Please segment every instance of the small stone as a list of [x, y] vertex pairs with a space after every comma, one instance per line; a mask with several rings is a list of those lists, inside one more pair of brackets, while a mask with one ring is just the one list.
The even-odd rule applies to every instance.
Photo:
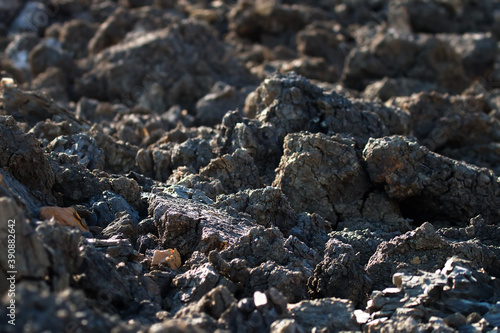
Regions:
[[416, 256], [412, 258], [411, 262], [413, 265], [417, 265], [421, 264], [421, 259], [417, 256]]
[[359, 325], [363, 325], [367, 323], [370, 319], [370, 314], [360, 309], [356, 309], [354, 312], [354, 314], [356, 318], [356, 320]]
[[280, 319], [282, 320], [277, 320], [272, 323], [271, 325], [270, 332], [273, 333], [304, 333], [304, 329], [293, 319]]
[[471, 313], [467, 316], [467, 323], [470, 324], [476, 323], [480, 321], [482, 318], [482, 317], [479, 313], [475, 312]]
[[393, 276], [392, 281], [395, 286], [400, 289], [402, 288], [403, 278], [403, 274], [401, 273], [395, 273]]
[[238, 309], [245, 313], [250, 313], [254, 310], [255, 306], [254, 300], [251, 298], [244, 298], [240, 300], [237, 305]]
[[161, 264], [165, 264], [169, 266], [170, 268], [174, 269], [178, 269], [181, 265], [181, 258], [179, 252], [175, 249], [169, 249], [165, 250], [155, 250], [153, 254], [152, 262], [151, 263], [152, 266]]
[[254, 294], [253, 299], [254, 297], [254, 303], [257, 308], [262, 308], [268, 305], [268, 300], [266, 294], [262, 292], [256, 291]]
[[444, 318], [443, 319], [443, 320], [446, 324], [447, 325], [453, 328], [458, 328], [467, 324], [467, 318], [462, 314], [458, 312]]

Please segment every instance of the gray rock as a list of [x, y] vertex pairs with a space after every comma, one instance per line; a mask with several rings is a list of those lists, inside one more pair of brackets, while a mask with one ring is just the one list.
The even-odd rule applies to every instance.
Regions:
[[490, 309], [484, 316], [484, 318], [487, 322], [489, 324], [494, 327], [496, 327], [500, 326], [500, 308], [497, 303], [493, 306]]
[[198, 202], [210, 205], [213, 204], [213, 200], [210, 198], [213, 194], [210, 187], [211, 184], [201, 180], [195, 175], [190, 174], [182, 178], [178, 181], [169, 180], [169, 183], [176, 183], [179, 185], [170, 185], [165, 187], [155, 186], [153, 189], [153, 193], [158, 194], [166, 194], [173, 197], [177, 198], [186, 199], [191, 199]]
[[232, 112], [227, 112], [222, 121], [221, 128], [221, 132], [216, 144], [220, 147], [221, 153], [230, 154], [240, 148], [245, 149], [253, 159], [259, 170], [259, 174], [264, 178], [264, 183], [269, 184], [274, 176], [274, 170], [277, 166], [282, 152], [282, 146], [279, 142], [278, 135], [275, 128], [270, 124], [263, 123], [257, 120], [249, 119], [241, 116], [239, 112], [234, 111]]
[[10, 24], [16, 17], [16, 16], [22, 8], [25, 2], [26, 1], [20, 0], [15, 0], [13, 1], [2, 1], [2, 4], [0, 12], [0, 19], [7, 24]]
[[462, 58], [465, 71], [470, 76], [477, 75], [481, 75], [490, 68], [492, 68], [498, 47], [492, 34], [490, 33], [465, 33], [461, 35], [447, 34], [441, 34], [437, 37], [448, 42]]
[[309, 293], [314, 298], [334, 297], [350, 299], [355, 305], [363, 303], [371, 287], [371, 281], [367, 276], [359, 262], [352, 247], [335, 239], [331, 239], [327, 242], [323, 261], [316, 266], [313, 276], [308, 280]]
[[250, 188], [257, 188], [261, 186], [261, 181], [259, 176], [259, 172], [252, 158], [245, 149], [238, 149], [230, 155], [226, 154], [219, 158], [214, 159], [206, 166], [201, 169], [199, 173], [200, 177], [214, 178], [220, 181], [227, 193], [231, 193]]
[[89, 41], [88, 46], [89, 52], [92, 54], [96, 54], [102, 50], [120, 41], [125, 35], [127, 26], [134, 23], [135, 17], [128, 11], [121, 8], [117, 8], [98, 29]]
[[297, 301], [307, 297], [307, 279], [313, 274], [314, 266], [319, 260], [318, 254], [296, 238], [292, 237], [285, 240], [277, 228], [251, 228], [247, 235], [242, 236], [235, 242], [219, 253], [212, 251], [209, 256], [209, 260], [218, 270], [232, 281], [243, 288], [245, 295], [250, 295], [256, 291], [262, 291], [273, 286], [280, 291], [288, 301]]
[[191, 167], [196, 171], [203, 167], [208, 165], [210, 161], [214, 156], [211, 149], [210, 145], [208, 141], [201, 138], [196, 138], [192, 139], [189, 139], [181, 144], [175, 145], [171, 151], [171, 156], [172, 170], [180, 166], [186, 166]]
[[[55, 181], [53, 173], [46, 155], [44, 153], [38, 141], [33, 135], [22, 133], [13, 117], [9, 116], [0, 116], [0, 130], [2, 134], [0, 138], [0, 167], [11, 174], [15, 178], [24, 185], [31, 190], [33, 195], [42, 202], [50, 203], [54, 201], [51, 191]], [[34, 163], [37, 167], [33, 168]]]
[[82, 263], [82, 259], [79, 248], [82, 237], [80, 232], [73, 228], [67, 228], [52, 220], [47, 222], [43, 222], [37, 227], [36, 232], [40, 240], [44, 245], [48, 257], [52, 265], [52, 273], [49, 282], [54, 291], [62, 291], [70, 287], [73, 275], [77, 273]]
[[269, 186], [263, 189], [249, 190], [241, 191], [231, 195], [221, 195], [217, 197], [217, 201], [215, 207], [226, 210], [232, 215], [237, 216], [241, 214], [248, 214], [258, 224], [265, 227], [276, 227], [281, 230], [283, 234], [287, 234], [295, 224], [296, 217], [294, 211], [289, 204], [287, 199], [283, 194], [281, 190], [277, 188]]
[[178, 289], [178, 293], [173, 297], [179, 299], [182, 303], [197, 302], [205, 295], [217, 285], [220, 277], [213, 267], [209, 262], [192, 269], [183, 274], [177, 275], [172, 282], [174, 287]]
[[[36, 19], [40, 14], [47, 16], [51, 12], [49, 8], [42, 3], [33, 1], [14, 1], [6, 7], [13, 12], [9, 15], [12, 20], [12, 15], [16, 16], [15, 17], [10, 26], [9, 32], [13, 34], [26, 31], [38, 33], [42, 29], [45, 27], [46, 23], [44, 24]], [[6, 8], [3, 5], [2, 8]]]
[[31, 126], [33, 126], [40, 121], [45, 121], [48, 119], [58, 122], [65, 120], [69, 122], [73, 126], [75, 131], [84, 131], [90, 128], [88, 124], [77, 119], [73, 113], [62, 107], [55, 102], [35, 91], [23, 90], [19, 89], [15, 86], [9, 85], [4, 85], [1, 90], [2, 96], [3, 110], [8, 114], [13, 116], [17, 121], [26, 122]]
[[[78, 158], [76, 155], [70, 156], [63, 153], [60, 154], [52, 153], [50, 157], [50, 163], [54, 176], [54, 183], [53, 190], [55, 195], [59, 197], [59, 201], [63, 203], [62, 205], [68, 205], [87, 200], [101, 193], [103, 187], [99, 182], [99, 178], [84, 166], [78, 162]], [[68, 186], [68, 184], [72, 184], [72, 186]]]
[[22, 82], [31, 78], [29, 59], [29, 52], [38, 44], [39, 40], [37, 33], [27, 31], [25, 32], [14, 35], [6, 46], [3, 55], [4, 61], [8, 60], [10, 64], [8, 71], [18, 82]]
[[[113, 32], [113, 25], [128, 24], [130, 15], [133, 21], [135, 15], [121, 8], [99, 29], [89, 47], [91, 53], [99, 53], [89, 61], [89, 70], [77, 82], [77, 89], [79, 93], [88, 97], [113, 101], [120, 100], [125, 104], [136, 105], [140, 96], [150, 91], [153, 84], [159, 85], [166, 93], [161, 96], [166, 105], [173, 105], [188, 100], [197, 100], [206, 94], [214, 83], [222, 79], [221, 74], [224, 73], [224, 78], [232, 78], [226, 83], [242, 87], [241, 82], [250, 81], [248, 73], [225, 51], [224, 44], [218, 41], [207, 26], [193, 21], [181, 21], [164, 28], [164, 23], [155, 30], [145, 33], [135, 33], [122, 40], [124, 31], [119, 29], [119, 34]], [[136, 67], [137, 61], [142, 61], [145, 66]], [[193, 57], [185, 57], [187, 51]], [[106, 49], [111, 43], [115, 45]], [[114, 34], [110, 36], [106, 30]]]
[[[123, 197], [127, 202], [130, 205], [135, 209], [140, 209], [143, 203], [142, 202], [141, 193], [142, 195], [142, 187], [138, 185], [137, 181], [132, 177], [126, 176], [113, 176], [108, 178], [107, 180], [112, 191], [117, 194]], [[132, 214], [136, 220], [137, 218], [137, 214]]]
[[306, 331], [315, 330], [324, 330], [332, 332], [341, 331], [347, 331], [351, 330], [356, 331], [360, 329], [353, 314], [354, 308], [353, 304], [347, 300], [335, 298], [324, 298], [320, 299], [303, 301], [295, 304], [289, 304], [288, 307], [292, 319]]
[[[347, 87], [357, 89], [364, 89], [370, 80], [386, 77], [399, 77], [403, 76], [427, 82], [434, 82], [439, 86], [451, 92], [462, 92], [467, 86], [468, 80], [465, 74], [462, 59], [449, 44], [435, 37], [419, 34], [400, 34], [395, 31], [381, 32], [371, 39], [368, 45], [362, 45], [353, 49], [348, 55], [342, 76], [342, 81]], [[439, 53], [441, 58], [435, 57]]]
[[103, 169], [104, 165], [104, 153], [97, 145], [94, 139], [90, 136], [83, 134], [75, 134], [71, 136], [60, 136], [53, 140], [47, 147], [49, 151], [57, 153], [64, 153], [68, 155], [75, 155], [79, 157], [79, 162], [90, 170], [99, 169]]
[[288, 76], [276, 75], [264, 81], [256, 90], [257, 98], [252, 101], [253, 105], [246, 105], [246, 109], [256, 109], [257, 119], [265, 123], [269, 123], [273, 125], [281, 142], [287, 134], [301, 131], [318, 132], [331, 132], [352, 135], [364, 143], [370, 137], [379, 137], [387, 134], [387, 130], [378, 116], [372, 112], [354, 109], [351, 102], [343, 96], [334, 92], [328, 94], [304, 78], [290, 73]]
[[329, 62], [335, 64], [336, 71], [340, 72], [345, 58], [342, 47], [345, 43], [346, 36], [335, 26], [332, 30], [331, 22], [327, 21], [320, 21], [318, 22], [313, 22], [297, 33], [297, 49], [300, 54], [315, 57], [321, 57]]
[[359, 257], [359, 263], [363, 266], [368, 263], [369, 259], [376, 251], [378, 246], [384, 241], [388, 241], [401, 234], [410, 230], [411, 228], [408, 222], [399, 228], [395, 228], [385, 223], [375, 223], [371, 221], [363, 220], [358, 221], [348, 220], [344, 223], [340, 224], [338, 230], [332, 231], [329, 236], [353, 247], [357, 257]]
[[[453, 257], [447, 261], [442, 269], [438, 269], [434, 273], [422, 272], [417, 275], [407, 274], [406, 273], [394, 275], [394, 279], [398, 288], [388, 288], [381, 291], [373, 291], [367, 306], [367, 311], [371, 314], [371, 318], [366, 325], [366, 329], [377, 331], [391, 329], [439, 329], [446, 332], [451, 332], [455, 329], [476, 331], [475, 323], [467, 326], [467, 317], [475, 313], [477, 328], [481, 325], [481, 313], [485, 319], [491, 314], [492, 325], [496, 325], [493, 319], [493, 313], [498, 312], [494, 308], [499, 296], [497, 287], [498, 281], [483, 272], [472, 268], [474, 263]], [[429, 318], [426, 324], [425, 317]]]
[[230, 110], [235, 110], [239, 108], [242, 108], [244, 100], [242, 94], [236, 91], [235, 87], [229, 85], [224, 82], [216, 82], [212, 87], [209, 93], [196, 102], [196, 119], [199, 124], [206, 126], [214, 126], [220, 123], [225, 113]]
[[68, 76], [61, 68], [57, 67], [49, 67], [41, 73], [33, 80], [31, 85], [32, 89], [39, 90], [49, 97], [53, 99], [57, 99], [60, 103], [65, 103], [69, 102], [69, 98], [67, 90], [68, 80]]
[[298, 133], [289, 135], [285, 138], [284, 151], [273, 185], [280, 188], [287, 197], [292, 207], [299, 212], [318, 213], [335, 225], [340, 220], [361, 216], [361, 210], [365, 193], [369, 188], [367, 175], [362, 167], [355, 148], [355, 143], [352, 139], [339, 136], [329, 137], [323, 134]]
[[[462, 33], [470, 31], [483, 31], [489, 28], [493, 20], [493, 11], [492, 3], [488, 1], [479, 1], [473, 4], [469, 2], [455, 2], [446, 0], [442, 2], [412, 1], [404, 0], [402, 1], [391, 1], [390, 3], [396, 7], [402, 7], [407, 14], [406, 19], [411, 28], [415, 32], [423, 32], [428, 33], [449, 32]], [[390, 10], [389, 15], [390, 19], [395, 19], [394, 15], [398, 15], [399, 12], [395, 10]]]
[[296, 237], [306, 244], [312, 248], [317, 249], [323, 249], [329, 237], [328, 232], [332, 230], [331, 224], [327, 221], [326, 221], [318, 214], [301, 213], [297, 215], [295, 225], [289, 230], [289, 234]]
[[[25, 327], [30, 327], [36, 331], [45, 331], [62, 332], [68, 329], [76, 330], [79, 329], [83, 330], [88, 329], [97, 332], [105, 332], [110, 330], [114, 327], [121, 326], [116, 317], [112, 316], [101, 309], [109, 306], [109, 304], [104, 298], [98, 303], [93, 306], [88, 303], [86, 297], [82, 291], [69, 288], [56, 293], [45, 290], [38, 290], [28, 283], [24, 282], [17, 285], [17, 296], [24, 301], [16, 303], [16, 326], [1, 323], [2, 331], [10, 333], [19, 331], [16, 329], [21, 323]], [[5, 308], [7, 304], [3, 302], [2, 307], [1, 315], [6, 316]], [[138, 329], [137, 325], [132, 326]]]
[[467, 164], [458, 162], [440, 155], [433, 153], [410, 138], [399, 136], [392, 136], [379, 139], [371, 139], [365, 148], [363, 154], [371, 180], [376, 184], [383, 185], [388, 195], [399, 202], [403, 215], [422, 221], [429, 218], [441, 218], [455, 221], [462, 224], [478, 214], [482, 214], [487, 219], [496, 219], [499, 214], [497, 196], [499, 189], [498, 181], [491, 170], [483, 169]]
[[75, 285], [84, 290], [86, 294], [94, 298], [103, 297], [109, 298], [112, 303], [118, 306], [122, 306], [133, 300], [132, 291], [132, 279], [128, 279], [127, 275], [121, 274], [116, 270], [111, 260], [107, 259], [103, 253], [92, 246], [85, 246], [80, 253], [82, 260], [82, 264], [74, 278]]
[[35, 47], [31, 51], [29, 55], [30, 68], [31, 72], [34, 77], [45, 71], [50, 67], [58, 67], [71, 76], [71, 70], [74, 66], [71, 55], [70, 53], [62, 49], [62, 46], [60, 42], [52, 38], [49, 38], [42, 41]]
[[160, 249], [159, 241], [158, 237], [151, 233], [146, 234], [138, 236], [136, 243], [138, 248], [138, 251], [143, 254], [148, 250]]
[[2, 169], [0, 169], [0, 175], [1, 179], [0, 184], [0, 196], [6, 198], [14, 200], [17, 206], [27, 213], [32, 216], [37, 216], [39, 213], [39, 206], [41, 205], [40, 201], [33, 196], [30, 192], [27, 187], [20, 183], [17, 179], [13, 178], [10, 174]]
[[297, 323], [294, 319], [280, 319], [282, 320], [277, 320], [273, 322], [270, 328], [270, 332], [275, 333], [300, 333], [304, 332], [304, 329], [299, 325]]
[[90, 130], [89, 134], [94, 138], [99, 148], [104, 152], [105, 164], [104, 170], [114, 173], [126, 173], [134, 169], [138, 148], [125, 142], [125, 143], [115, 140], [110, 136], [104, 133], [100, 127], [94, 125]]
[[244, 298], [237, 302], [232, 303], [230, 307], [219, 317], [219, 322], [223, 328], [233, 331], [237, 331], [241, 330], [248, 331], [269, 331], [273, 322], [289, 316], [285, 300], [278, 290], [271, 288], [263, 292], [255, 292], [252, 297]]
[[137, 225], [139, 216], [137, 211], [121, 196], [109, 191], [104, 191], [101, 195], [92, 199], [91, 204], [91, 208], [96, 217], [95, 220], [90, 220], [88, 225], [94, 225], [99, 226], [104, 228], [108, 226], [112, 221], [114, 221], [117, 213], [124, 213], [131, 217], [135, 226]]
[[166, 248], [177, 248], [181, 255], [185, 256], [197, 250], [206, 253], [215, 249], [222, 249], [229, 245], [234, 243], [239, 238], [247, 233], [252, 225], [250, 221], [244, 219], [232, 217], [223, 211], [211, 207], [191, 200], [175, 198], [168, 196], [161, 196], [153, 195], [150, 199], [149, 213], [155, 220], [161, 243]]
[[[391, 98], [399, 96], [409, 96], [415, 93], [424, 92], [429, 92], [437, 90], [439, 89], [433, 82], [424, 82], [420, 80], [402, 77], [393, 78], [385, 77], [367, 85], [363, 92], [363, 97], [371, 100], [377, 97], [383, 101], [387, 101]], [[391, 130], [391, 134], [405, 134], [403, 133], [393, 133]]]
[[108, 225], [102, 230], [102, 234], [105, 238], [109, 238], [116, 235], [122, 235], [126, 237], [131, 240], [137, 238], [137, 225], [136, 221], [134, 221], [133, 217], [126, 213], [124, 214], [112, 222]]
[[300, 30], [309, 23], [323, 19], [326, 14], [320, 9], [300, 4], [291, 5], [273, 1], [252, 2], [246, 1], [239, 1], [228, 15], [229, 25], [229, 29], [241, 37], [256, 40], [264, 39], [269, 35], [281, 35], [283, 42], [291, 37], [288, 36]]
[[495, 154], [497, 143], [500, 139], [500, 135], [498, 119], [491, 115], [486, 115], [491, 111], [491, 107], [483, 95], [454, 96], [448, 96], [435, 93], [424, 93], [406, 97], [400, 97], [395, 99], [394, 103], [409, 113], [411, 126], [411, 134], [417, 137], [420, 143], [426, 146], [433, 151], [446, 156], [482, 167], [486, 167], [498, 172], [497, 167], [498, 162]]
[[450, 255], [455, 255], [461, 258], [469, 260], [475, 263], [479, 266], [485, 266], [485, 251], [479, 245], [469, 241], [459, 242], [447, 241], [437, 233], [433, 225], [426, 222], [419, 227], [402, 235], [380, 244], [375, 252], [370, 259], [365, 268], [368, 275], [374, 282], [374, 288], [381, 289], [389, 285], [390, 276], [398, 271], [415, 273], [419, 270], [428, 271], [432, 271], [444, 265]]
[[97, 29], [96, 24], [82, 20], [76, 19], [67, 22], [62, 25], [60, 33], [59, 40], [62, 44], [62, 48], [70, 52], [75, 59], [80, 59], [85, 57], [88, 55], [89, 47], [89, 41], [94, 35]]

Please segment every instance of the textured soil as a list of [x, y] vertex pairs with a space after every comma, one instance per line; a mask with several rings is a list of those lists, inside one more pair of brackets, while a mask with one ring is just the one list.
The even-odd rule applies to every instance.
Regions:
[[[498, 332], [500, 325], [500, 0], [316, 0], [202, 1], [140, 0], [0, 0], [0, 332], [339, 332]], [[15, 264], [9, 256], [8, 235], [15, 233]]]

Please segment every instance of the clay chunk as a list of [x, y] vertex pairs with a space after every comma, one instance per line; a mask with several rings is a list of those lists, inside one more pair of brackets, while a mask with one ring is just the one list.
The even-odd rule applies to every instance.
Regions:
[[179, 252], [175, 249], [168, 249], [166, 250], [155, 250], [153, 256], [152, 262], [152, 266], [161, 264], [165, 264], [170, 267], [170, 268], [175, 269], [179, 268], [181, 265], [181, 258]]

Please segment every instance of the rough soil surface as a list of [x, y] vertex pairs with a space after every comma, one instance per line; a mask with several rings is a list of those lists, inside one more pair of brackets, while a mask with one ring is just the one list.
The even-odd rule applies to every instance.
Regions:
[[[255, 1], [133, 0], [0, 0], [0, 332], [243, 332], [498, 332], [500, 327], [500, 0]], [[15, 231], [15, 265], [8, 259], [8, 238]], [[7, 307], [15, 301], [14, 315]], [[6, 279], [15, 275], [15, 285]]]

